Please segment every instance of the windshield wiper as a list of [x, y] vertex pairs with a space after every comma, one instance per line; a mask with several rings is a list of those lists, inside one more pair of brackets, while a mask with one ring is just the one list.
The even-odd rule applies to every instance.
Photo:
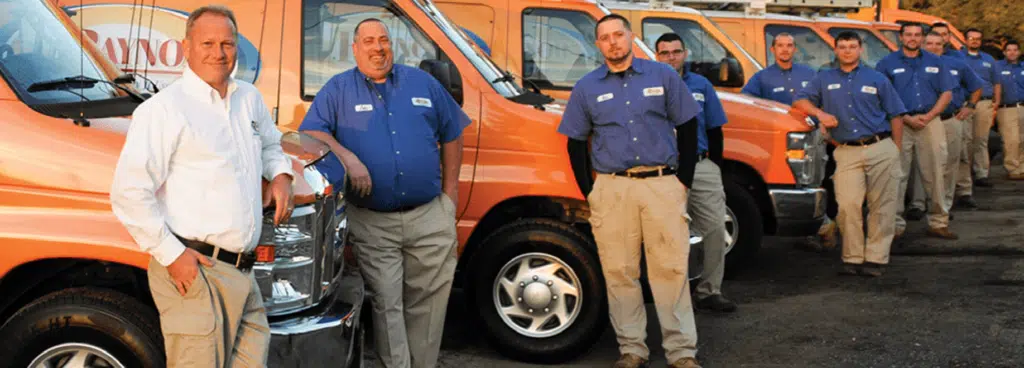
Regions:
[[97, 83], [106, 83], [126, 93], [141, 102], [146, 100], [146, 98], [131, 90], [110, 81], [98, 79], [82, 75], [69, 77], [33, 83], [27, 88], [28, 92], [33, 92], [57, 90], [72, 88], [91, 88]]
[[542, 90], [532, 81], [525, 78], [519, 77], [510, 72], [511, 71], [504, 70], [504, 75], [495, 79], [491, 83], [505, 82], [514, 83], [516, 77], [523, 81], [525, 87], [528, 84], [530, 88], [534, 90], [535, 93], [543, 95]]

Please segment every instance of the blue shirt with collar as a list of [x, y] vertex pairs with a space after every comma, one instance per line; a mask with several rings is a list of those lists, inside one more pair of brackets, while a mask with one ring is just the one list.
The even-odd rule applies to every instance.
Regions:
[[996, 63], [996, 68], [998, 72], [998, 76], [997, 83], [1001, 85], [1002, 97], [1000, 103], [1007, 104], [1024, 102], [1024, 65], [1019, 60], [1015, 63], [1009, 63], [1005, 60], [1001, 60]]
[[804, 64], [793, 63], [791, 69], [783, 69], [777, 64], [773, 64], [755, 73], [741, 90], [742, 93], [765, 99], [772, 100], [788, 105], [792, 105], [795, 95], [811, 81], [816, 74], [815, 70]]
[[980, 51], [976, 54], [971, 54], [966, 48], [962, 51], [963, 59], [968, 65], [982, 80], [983, 84], [982, 100], [991, 100], [994, 96], [994, 85], [998, 83], [998, 79], [995, 60], [990, 54]]
[[961, 60], [964, 60], [964, 55], [961, 51], [954, 48], [948, 45], [946, 45], [943, 49], [943, 54], [940, 56], [946, 56]]
[[940, 57], [921, 49], [917, 57], [907, 57], [901, 49], [886, 56], [876, 64], [876, 69], [889, 79], [898, 92], [903, 104], [911, 114], [924, 114], [932, 109], [942, 93], [953, 90], [954, 85], [950, 73], [946, 72]]
[[859, 65], [847, 74], [840, 69], [824, 69], [803, 89], [796, 96], [797, 100], [805, 99], [827, 113], [836, 117], [839, 125], [835, 128], [830, 128], [829, 133], [832, 138], [841, 143], [849, 142], [880, 133], [891, 132], [891, 119], [907, 112], [896, 90], [884, 75], [868, 67]]
[[682, 77], [684, 82], [690, 91], [694, 99], [702, 109], [702, 113], [697, 115], [698, 126], [697, 133], [698, 153], [704, 153], [708, 151], [708, 143], [707, 130], [721, 127], [727, 123], [727, 119], [723, 107], [715, 89], [711, 82], [703, 76], [692, 72], [685, 72]]
[[622, 171], [637, 166], [669, 166], [677, 169], [679, 153], [674, 129], [697, 116], [701, 111], [679, 74], [667, 64], [634, 57], [630, 67], [620, 73], [611, 73], [606, 65], [602, 65], [579, 80], [574, 87], [557, 131], [571, 139], [586, 140], [592, 135], [592, 160], [595, 170], [600, 173], [610, 173]]
[[[375, 84], [355, 67], [332, 77], [317, 94], [299, 129], [325, 132], [332, 135], [343, 146], [352, 152], [367, 168], [372, 181], [371, 193], [367, 198], [349, 192], [346, 199], [354, 205], [378, 211], [387, 211], [424, 204], [441, 194], [441, 168], [439, 143], [446, 143], [457, 139], [471, 120], [438, 81], [422, 70], [396, 63], [384, 84]], [[331, 153], [319, 166], [336, 186], [340, 184], [344, 172], [338, 158]]]
[[942, 56], [941, 58], [952, 78], [955, 86], [953, 90], [952, 99], [943, 112], [945, 114], [955, 114], [969, 99], [970, 95], [983, 87], [983, 82], [965, 62], [963, 59], [946, 56]]

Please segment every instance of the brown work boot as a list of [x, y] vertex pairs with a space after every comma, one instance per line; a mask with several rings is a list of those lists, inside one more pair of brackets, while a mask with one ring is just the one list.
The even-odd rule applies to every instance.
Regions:
[[838, 272], [841, 275], [845, 275], [850, 276], [858, 274], [860, 266], [859, 264], [847, 263], [844, 262], [842, 266]]
[[941, 228], [931, 228], [925, 233], [929, 236], [945, 239], [954, 240], [958, 239], [958, 236], [954, 233], [950, 231], [948, 227], [943, 227]]
[[676, 361], [670, 364], [668, 368], [701, 368], [696, 359], [691, 357], [687, 357]]
[[880, 277], [883, 273], [883, 265], [870, 263], [865, 263], [860, 270], [860, 274], [864, 276], [873, 277]]
[[627, 353], [623, 355], [617, 360], [613, 366], [613, 368], [639, 368], [647, 366], [647, 360], [640, 357], [636, 355]]
[[827, 218], [823, 224], [819, 229], [818, 234], [822, 241], [822, 247], [825, 249], [832, 249], [837, 246], [838, 236], [838, 228], [836, 222]]

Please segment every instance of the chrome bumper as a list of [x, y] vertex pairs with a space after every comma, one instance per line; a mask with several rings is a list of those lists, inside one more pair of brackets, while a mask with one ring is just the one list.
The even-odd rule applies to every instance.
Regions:
[[363, 280], [355, 267], [346, 267], [332, 282], [325, 298], [315, 307], [296, 314], [271, 317], [269, 322], [272, 336], [268, 360], [268, 367], [294, 367], [321, 366], [329, 361], [332, 367], [361, 367], [364, 336], [363, 327], [360, 323], [365, 295]]
[[808, 188], [804, 189], [769, 189], [769, 193], [777, 223], [776, 235], [785, 236], [802, 236], [815, 234], [824, 217], [826, 204], [826, 191], [821, 188]]

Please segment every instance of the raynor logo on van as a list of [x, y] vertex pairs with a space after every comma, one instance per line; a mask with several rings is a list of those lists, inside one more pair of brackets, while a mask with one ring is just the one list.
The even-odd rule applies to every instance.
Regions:
[[[64, 7], [76, 13], [72, 18], [72, 22], [83, 27], [83, 33], [97, 45], [100, 52], [106, 56], [125, 73], [132, 72], [145, 75], [161, 88], [179, 78], [185, 67], [184, 49], [181, 41], [184, 37], [185, 24], [191, 9], [176, 9], [143, 5], [101, 3], [81, 6], [69, 5]], [[254, 45], [243, 36], [239, 35], [237, 62], [233, 77], [255, 84], [259, 74], [260, 64], [258, 51]], [[137, 82], [141, 89], [144, 82], [140, 78]]]

